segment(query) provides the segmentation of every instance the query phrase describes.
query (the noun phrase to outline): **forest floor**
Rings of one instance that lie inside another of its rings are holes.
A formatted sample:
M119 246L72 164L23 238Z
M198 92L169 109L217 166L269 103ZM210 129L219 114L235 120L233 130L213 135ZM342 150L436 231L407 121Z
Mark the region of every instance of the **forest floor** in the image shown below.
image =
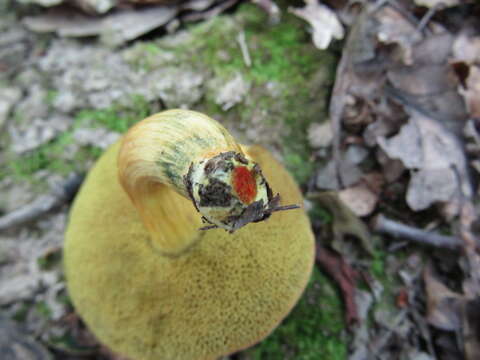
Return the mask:
M203 112L223 123L241 143L264 145L288 168L302 188L317 242L317 265L306 291L293 311L267 339L229 359L361 360L365 359L474 360L480 351L480 283L478 178L480 171L480 65L479 4L450 1L447 7L436 1L357 2L326 2L331 8L311 0L288 8L270 1L247 2L203 0L194 4L115 9L103 16L87 16L79 9L61 6L50 9L8 1L0 9L0 350L13 355L12 342L27 344L21 359L122 359L98 343L78 317L67 294L62 267L62 244L71 201L80 182L95 160L134 123L163 109L188 108ZM126 24L148 24L119 31Z

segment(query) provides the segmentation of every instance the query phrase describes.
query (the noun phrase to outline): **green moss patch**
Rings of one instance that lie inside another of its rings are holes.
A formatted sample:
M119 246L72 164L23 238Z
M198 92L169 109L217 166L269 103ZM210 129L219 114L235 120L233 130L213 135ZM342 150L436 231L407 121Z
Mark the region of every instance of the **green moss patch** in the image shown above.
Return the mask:
M134 95L130 106L116 105L103 109L82 110L76 114L73 125L67 130L49 142L44 144L33 150L21 155L16 155L12 153L6 155L7 160L0 168L0 179L8 175L20 180L25 180L35 182L34 174L40 170L45 170L63 175L73 171L85 171L85 165L90 163L101 155L103 150L94 146L83 146L75 147L75 153L72 158L66 158L64 153L70 151L69 147L75 142L73 133L76 129L84 127L104 127L110 130L122 133L135 123L148 116L151 108L150 104L140 96Z

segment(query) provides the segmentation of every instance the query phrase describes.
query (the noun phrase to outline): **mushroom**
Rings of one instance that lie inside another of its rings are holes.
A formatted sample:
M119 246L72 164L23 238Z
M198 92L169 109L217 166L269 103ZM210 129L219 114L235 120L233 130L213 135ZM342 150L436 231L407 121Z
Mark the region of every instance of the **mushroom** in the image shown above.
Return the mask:
M200 113L184 110L169 110L149 117L133 127L99 159L88 175L73 205L66 234L64 261L68 288L73 304L88 326L100 341L115 351L136 360L212 360L248 347L268 336L294 306L305 288L312 270L314 255L314 239L308 218L303 209L280 211L292 207L278 204L302 204L302 196L292 176L261 146L242 146L216 121ZM281 193L281 198L273 195L273 191Z

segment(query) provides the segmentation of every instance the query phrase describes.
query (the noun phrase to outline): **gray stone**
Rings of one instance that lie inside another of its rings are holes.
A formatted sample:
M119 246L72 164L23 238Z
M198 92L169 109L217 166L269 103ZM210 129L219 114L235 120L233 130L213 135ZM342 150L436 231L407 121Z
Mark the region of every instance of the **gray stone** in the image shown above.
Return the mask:
M35 118L30 121L25 120L22 124L18 125L17 124L9 126L9 133L11 141L11 147L14 152L18 154L21 154L34 149L56 137L60 133L66 130L70 125L72 121L70 118L58 115L54 115L44 118Z
M118 140L121 136L121 134L114 132L108 131L107 129L103 128L89 129L91 128L83 128L75 130L73 135L75 140L79 145L84 146L89 145L98 147L102 149L105 149Z
M250 90L251 84L243 78L240 74L236 74L236 76L219 87L216 93L215 99L215 103L221 106L224 111L226 111L242 101L249 91Z
M21 97L22 94L20 88L10 87L5 88L0 88L0 129L2 128L8 117L12 108L15 104Z

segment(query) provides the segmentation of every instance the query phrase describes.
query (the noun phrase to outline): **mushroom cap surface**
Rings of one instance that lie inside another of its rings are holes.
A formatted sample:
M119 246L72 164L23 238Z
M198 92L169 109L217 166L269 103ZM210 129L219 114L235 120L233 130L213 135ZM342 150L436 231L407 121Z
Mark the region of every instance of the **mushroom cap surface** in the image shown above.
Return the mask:
M309 279L314 261L314 239L308 218L303 209L276 212L267 221L249 224L232 234L220 229L197 232L198 239L189 251L178 257L165 257L154 251L137 211L120 185L117 176L117 156L119 148L118 142L104 154L91 170L77 197L71 210L64 251L64 262L68 289L74 305L88 326L103 344L135 360L180 360L213 359L249 347L266 337L290 311L301 295ZM274 193L281 193L282 204L303 204L302 195L291 176L264 148L254 146L244 148L246 154L259 164ZM190 201L166 187L159 197L165 196L165 203L172 201L193 221L197 221L199 215Z

